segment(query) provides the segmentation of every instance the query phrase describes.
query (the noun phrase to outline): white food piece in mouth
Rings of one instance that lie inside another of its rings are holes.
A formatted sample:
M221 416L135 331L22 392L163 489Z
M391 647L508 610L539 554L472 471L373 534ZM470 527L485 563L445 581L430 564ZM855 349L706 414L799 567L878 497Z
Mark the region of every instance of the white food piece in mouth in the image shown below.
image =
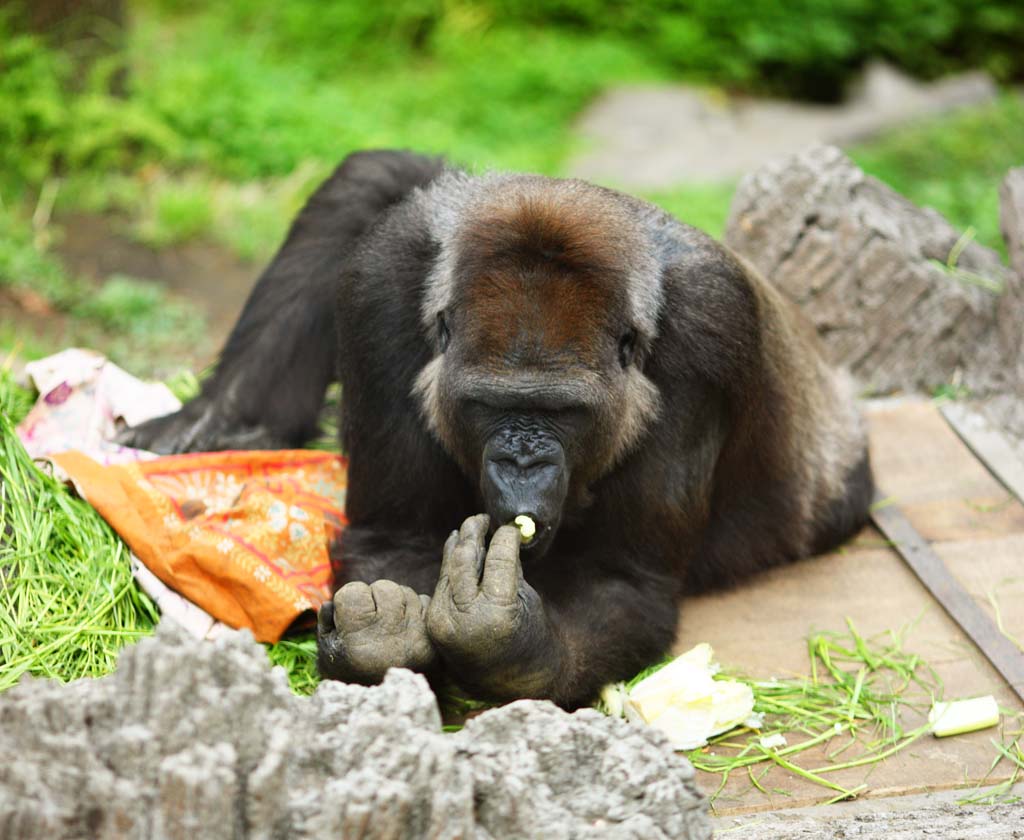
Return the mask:
M928 722L933 725L933 734L938 737L943 737L971 732L997 725L1000 718L997 704L993 696L988 695L971 699L946 702L935 702L929 713Z
M532 518L524 514L515 517L513 524L519 529L522 543L526 544L532 541L536 533L536 524Z

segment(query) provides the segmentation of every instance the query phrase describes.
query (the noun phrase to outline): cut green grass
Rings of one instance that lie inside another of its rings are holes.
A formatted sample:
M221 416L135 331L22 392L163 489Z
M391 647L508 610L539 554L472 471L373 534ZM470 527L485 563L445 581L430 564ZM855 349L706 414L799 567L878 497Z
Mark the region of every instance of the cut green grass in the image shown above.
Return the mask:
M311 695L319 684L320 680L317 668L317 657L316 634L311 632L285 639L273 644L263 645L267 650L269 659L273 665L281 667L285 670L291 687L296 694Z
M12 393L5 373L0 402L0 579L0 691L10 687L26 674L63 680L100 676L112 670L120 648L152 632L158 616L154 603L135 586L125 545L91 506L72 496L60 482L38 470L15 436L12 419L24 407Z
M137 587L130 572L128 548L93 508L33 463L14 432L14 426L28 413L36 396L16 384L5 365L0 368L0 692L12 686L27 674L61 680L103 676L114 669L120 649L152 633L159 616L151 599ZM283 667L293 691L310 695L318 683L315 634L306 633L266 646L271 663ZM194 375L180 375L173 384L180 396L193 395L199 386Z
M737 728L711 739L707 746L687 753L694 768L721 777L711 804L721 795L730 780L740 774L756 788L767 794L763 781L772 764L827 790L823 803L856 797L866 785L847 787L831 779L829 774L860 767L868 768L907 748L931 730L926 720L931 703L942 696L942 685L937 675L920 657L903 649L904 630L866 639L848 619L847 633L817 633L808 638L809 678L758 680L735 674L722 675L749 684L755 697L754 712L764 718L760 728ZM646 669L626 683L627 690L668 663L670 659ZM761 739L782 734L788 741L782 748L766 748ZM814 762L803 761L803 755L814 755Z

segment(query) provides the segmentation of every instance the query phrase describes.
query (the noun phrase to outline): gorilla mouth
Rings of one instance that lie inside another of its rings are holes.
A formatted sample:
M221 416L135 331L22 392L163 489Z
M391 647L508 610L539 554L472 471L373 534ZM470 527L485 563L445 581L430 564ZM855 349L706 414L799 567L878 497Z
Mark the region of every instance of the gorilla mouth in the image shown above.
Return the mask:
M545 523L537 522L537 530L533 538L528 542L521 543L520 553L532 559L537 559L545 554L550 546L556 531L557 527L549 523Z

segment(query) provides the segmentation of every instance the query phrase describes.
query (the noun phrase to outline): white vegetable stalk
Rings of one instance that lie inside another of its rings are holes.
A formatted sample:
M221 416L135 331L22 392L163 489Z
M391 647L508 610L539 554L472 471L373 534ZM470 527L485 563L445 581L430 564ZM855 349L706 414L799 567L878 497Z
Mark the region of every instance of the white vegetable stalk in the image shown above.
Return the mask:
M935 702L929 713L928 720L933 726L933 734L939 738L971 732L997 725L1000 718L997 704L993 696L988 695L971 699L947 702Z

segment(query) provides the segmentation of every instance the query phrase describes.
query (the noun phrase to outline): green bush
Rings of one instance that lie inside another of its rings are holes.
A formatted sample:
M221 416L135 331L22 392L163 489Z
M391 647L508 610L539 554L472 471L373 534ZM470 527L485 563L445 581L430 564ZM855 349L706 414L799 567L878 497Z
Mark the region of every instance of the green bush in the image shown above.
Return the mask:
M95 61L70 95L71 63L34 36L19 34L10 13L0 16L0 190L35 185L50 173L130 171L149 161L174 169L201 168L236 180L286 174L308 159L332 164L354 148L387 145L445 152L467 163L557 172L568 150L566 126L585 103L612 82L685 77L750 91L832 98L868 56L882 55L923 77L967 66L984 66L1002 80L1024 78L1024 15L1018 13L1019 0L792 0L784 8L773 0L751 0L743 5L707 0L414 0L369 5L355 0L224 0L210 5L193 0L150 0L134 7L127 53ZM128 62L124 97L111 95L109 80Z
M63 57L45 47L41 40L33 36L16 32L10 16L0 12L0 174L5 182L41 180L50 170L61 146L61 137L67 126L67 97L63 89L68 69Z
M232 30L261 35L278 55L311 58L326 71L346 70L354 59L379 65L412 52L443 57L437 42L450 32L477 41L500 29L543 29L587 36L615 37L643 51L654 61L674 71L746 89L822 99L837 98L851 74L869 57L882 56L918 75L930 77L964 67L983 67L1002 81L1024 78L1024 19L1019 0L793 0L748 0L744 4L709 0L399 0L378 5L351 1L324 3L319 0L221 0L215 13ZM180 4L164 1L165 8L180 8Z

